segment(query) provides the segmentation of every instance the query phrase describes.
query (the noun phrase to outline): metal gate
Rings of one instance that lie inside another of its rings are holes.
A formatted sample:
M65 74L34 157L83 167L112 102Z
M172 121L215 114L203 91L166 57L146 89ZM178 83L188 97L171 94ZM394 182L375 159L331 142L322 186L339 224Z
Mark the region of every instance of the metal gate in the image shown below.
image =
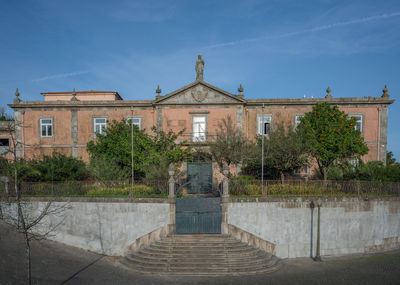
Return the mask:
M189 194L193 197L188 198L177 198L176 203L176 234L216 233L215 234L221 233L222 210L220 197L198 197L202 195L212 194L212 164L203 162L187 162L187 194ZM192 194L197 194L196 199Z
M188 194L206 194L212 192L212 164L205 162L187 162L187 180L188 184L187 191Z
M222 212L221 203L221 197L215 198L178 198L176 202L176 233L179 234L213 233L217 234L221 233Z

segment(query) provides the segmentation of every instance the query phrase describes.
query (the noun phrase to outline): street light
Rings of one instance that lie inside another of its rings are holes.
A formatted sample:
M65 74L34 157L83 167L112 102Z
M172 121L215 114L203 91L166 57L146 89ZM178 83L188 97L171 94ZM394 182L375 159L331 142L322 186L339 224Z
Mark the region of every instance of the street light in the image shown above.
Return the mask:
M261 193L264 194L264 135L265 137L264 132L265 127L264 124L264 103L262 106L262 125L261 129L262 141L262 162L261 177L262 189Z
M313 211L315 207L315 205L313 201L312 200L310 204L311 214L311 237L310 241L311 239L310 245L311 243L310 248L310 258L313 258Z
M318 211L317 228L317 242L316 255L314 259L314 261L323 261L321 260L320 251L320 213L321 203L322 205L321 199L318 199L317 208L318 206Z

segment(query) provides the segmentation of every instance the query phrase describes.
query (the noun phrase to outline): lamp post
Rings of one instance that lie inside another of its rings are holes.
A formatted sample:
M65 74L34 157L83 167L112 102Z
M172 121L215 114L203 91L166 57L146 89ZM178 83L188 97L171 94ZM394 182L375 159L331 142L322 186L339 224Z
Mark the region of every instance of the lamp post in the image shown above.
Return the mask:
M310 248L310 258L313 258L313 211L315 207L315 205L313 201L312 200L310 204L311 214L311 231Z
M317 206L318 210L317 227L317 242L316 255L314 259L314 261L323 261L321 260L320 251L320 215L321 201L319 198L318 200Z
M261 128L262 142L262 153L261 164L262 162L261 171L261 182L262 186L261 191L262 189L261 193L264 193L264 135L265 137L264 130L265 126L264 125L264 103L262 106L262 124Z
M131 130L131 191L130 195L132 199L133 190L134 180L134 166L133 149L133 125L132 118L130 122Z

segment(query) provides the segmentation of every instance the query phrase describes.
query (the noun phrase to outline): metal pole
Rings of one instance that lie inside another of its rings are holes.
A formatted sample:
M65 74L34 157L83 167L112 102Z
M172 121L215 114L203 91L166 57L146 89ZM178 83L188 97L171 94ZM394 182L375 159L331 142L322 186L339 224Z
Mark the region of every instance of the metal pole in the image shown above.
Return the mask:
M261 161L262 159L261 174L261 179L262 189L261 193L264 193L264 132L265 128L264 123L264 103L262 106L262 124L261 128L262 140L262 156Z
M310 204L311 212L311 233L310 250L310 258L313 258L313 212L315 205L313 201L312 200Z
M131 121L131 187L133 192L134 176L134 168L133 161L134 163L133 154L133 127L132 118Z
M317 206L318 208L317 231L317 242L316 255L314 259L314 261L323 261L321 260L320 251L320 212L321 204L319 201Z
M22 156L25 161L25 139L24 124L24 117L25 111L20 112L22 113Z

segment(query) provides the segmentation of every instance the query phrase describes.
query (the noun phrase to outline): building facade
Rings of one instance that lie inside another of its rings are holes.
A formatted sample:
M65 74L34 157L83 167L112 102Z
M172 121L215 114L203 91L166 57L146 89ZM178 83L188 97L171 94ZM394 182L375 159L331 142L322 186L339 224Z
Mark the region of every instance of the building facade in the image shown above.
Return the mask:
M279 123L296 126L300 121L301 116L310 111L315 104L325 102L335 105L357 121L356 128L360 130L369 149L369 153L362 157L364 161L378 160L385 161L387 146L388 108L394 101L390 99L385 86L382 96L376 97L337 98L332 96L328 87L326 98L272 99L267 98L253 99L246 99L241 84L236 95L207 83L203 79L204 63L199 55L196 65L196 81L163 96L159 87L153 100L124 100L117 92L105 91L82 91L42 93L44 101L22 101L17 93L13 104L8 105L13 108L16 125L16 136L21 145L18 149L18 155L27 159L58 152L88 161L86 145L89 141L95 139L97 133L103 133L108 124L113 120L118 121L124 119L149 133L153 126L158 130L179 132L185 130L178 139L205 145L215 136L218 126L222 119L230 116L234 124L246 139L253 140L257 134L267 134Z

